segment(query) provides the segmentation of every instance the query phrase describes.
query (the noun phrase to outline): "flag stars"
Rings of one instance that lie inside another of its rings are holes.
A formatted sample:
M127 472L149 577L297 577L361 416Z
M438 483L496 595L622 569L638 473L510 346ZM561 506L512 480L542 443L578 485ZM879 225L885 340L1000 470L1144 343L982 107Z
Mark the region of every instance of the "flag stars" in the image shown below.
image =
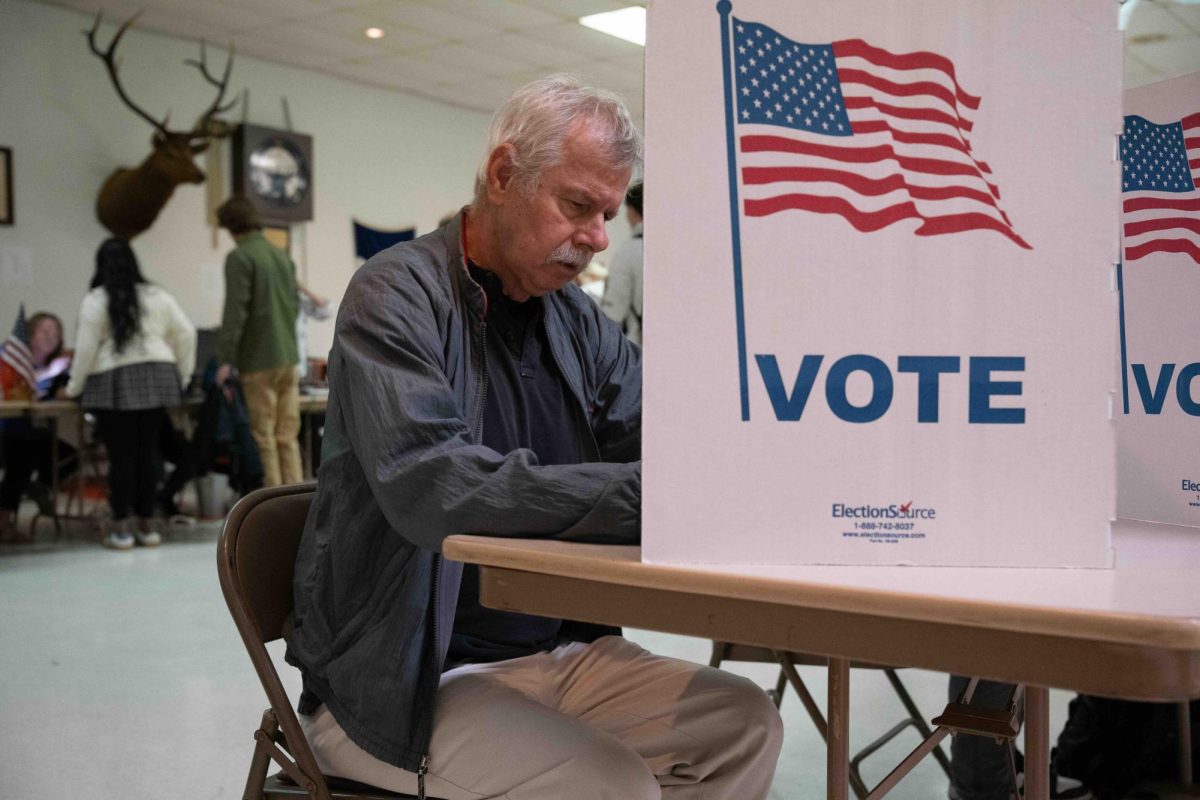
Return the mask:
M793 123L794 119L793 115L789 114L787 115L786 116L786 120L789 124Z
M769 110L768 109L765 113L765 117L768 119L772 119L773 117L773 112Z

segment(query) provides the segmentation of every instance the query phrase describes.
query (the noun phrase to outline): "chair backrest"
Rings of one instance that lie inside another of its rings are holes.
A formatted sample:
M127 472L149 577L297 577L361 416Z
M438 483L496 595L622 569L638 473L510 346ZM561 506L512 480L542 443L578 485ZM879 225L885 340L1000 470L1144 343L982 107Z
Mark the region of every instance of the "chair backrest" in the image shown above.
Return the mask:
M293 607L293 577L295 558L315 488L315 483L256 490L238 502L228 515L218 546L218 570L227 603L240 631L250 621L259 643L274 641L282 636L283 626Z
M310 796L329 797L328 789L264 643L282 637L284 623L293 608L293 577L296 554L315 489L314 483L255 490L238 502L228 516L218 542L218 573L223 594L271 706L271 712L283 734L287 749L295 760L294 768L279 762L298 783L311 785Z

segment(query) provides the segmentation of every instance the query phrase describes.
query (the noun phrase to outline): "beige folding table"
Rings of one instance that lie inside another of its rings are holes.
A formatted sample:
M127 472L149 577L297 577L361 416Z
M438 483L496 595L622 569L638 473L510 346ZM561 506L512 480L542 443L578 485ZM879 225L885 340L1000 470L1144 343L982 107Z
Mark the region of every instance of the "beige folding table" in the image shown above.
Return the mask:
M849 661L916 667L1025 684L1026 797L1048 799L1048 686L1132 700L1178 701L1200 697L1200 531L1127 523L1114 532L1118 566L1111 570L812 566L684 567L643 564L639 548L476 536L450 536L443 551L448 558L481 565L481 600L488 607L654 630L828 656L828 799L847 798Z

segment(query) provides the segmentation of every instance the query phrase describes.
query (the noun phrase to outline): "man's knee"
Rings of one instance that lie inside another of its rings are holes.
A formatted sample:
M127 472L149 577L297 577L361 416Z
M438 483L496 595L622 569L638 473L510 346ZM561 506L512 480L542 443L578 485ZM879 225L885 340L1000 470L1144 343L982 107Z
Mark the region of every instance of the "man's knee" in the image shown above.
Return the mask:
M726 746L737 745L741 752L754 754L772 762L777 759L783 743L783 724L778 709L764 690L748 679L719 670L713 670L715 676L710 678L720 684L723 711L720 729L726 736Z
M569 763L560 767L563 773L570 776L571 796L577 800L661 800L661 789L657 780L641 756L615 739L605 738L597 740L570 759Z

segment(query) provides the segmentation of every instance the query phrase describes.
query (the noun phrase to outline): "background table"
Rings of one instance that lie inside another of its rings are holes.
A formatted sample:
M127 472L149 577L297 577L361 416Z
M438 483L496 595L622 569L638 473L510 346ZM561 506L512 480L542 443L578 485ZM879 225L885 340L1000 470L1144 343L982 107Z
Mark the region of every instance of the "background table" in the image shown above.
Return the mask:
M469 536L449 537L443 550L447 558L481 564L481 600L487 607L655 630L830 656L830 798L843 798L846 792L845 712L849 660L916 667L1026 684L1027 796L1045 798L1049 742L1047 686L1135 700L1175 701L1200 697L1200 593L1197 589L1200 531L1124 522L1113 532L1118 566L1111 570L803 566L683 567L643 564L639 548Z

